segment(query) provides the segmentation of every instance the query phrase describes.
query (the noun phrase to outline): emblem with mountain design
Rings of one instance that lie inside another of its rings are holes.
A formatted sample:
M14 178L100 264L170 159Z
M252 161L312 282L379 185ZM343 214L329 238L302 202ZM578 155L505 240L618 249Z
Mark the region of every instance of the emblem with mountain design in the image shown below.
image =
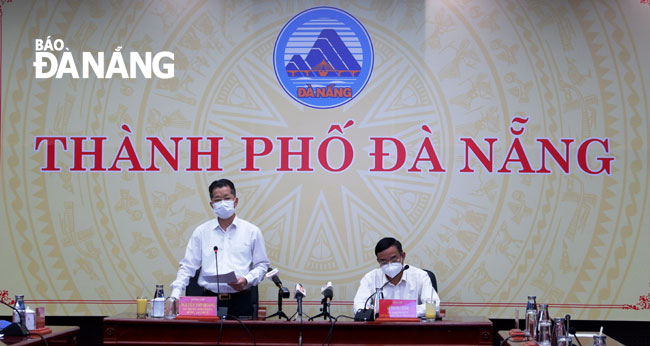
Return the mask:
M348 76L354 77L360 72L361 67L345 44L335 30L331 29L323 29L307 55L306 60L297 54L293 56L286 68L288 74L292 77L301 76L305 77Z
M368 33L358 20L344 11L329 7L319 7L307 10L292 18L284 27L277 38L274 50L274 67L277 78L285 91L295 100L304 105L315 108L331 108L340 106L352 100L367 84L373 68L374 52Z

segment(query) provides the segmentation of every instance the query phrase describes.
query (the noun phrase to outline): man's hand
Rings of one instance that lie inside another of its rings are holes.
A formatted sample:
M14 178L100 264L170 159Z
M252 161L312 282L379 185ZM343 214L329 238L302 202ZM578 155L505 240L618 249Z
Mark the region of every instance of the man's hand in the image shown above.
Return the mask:
M238 277L236 281L227 284L230 286L235 289L235 290L240 291L244 290L246 285L248 283L246 278L242 277Z

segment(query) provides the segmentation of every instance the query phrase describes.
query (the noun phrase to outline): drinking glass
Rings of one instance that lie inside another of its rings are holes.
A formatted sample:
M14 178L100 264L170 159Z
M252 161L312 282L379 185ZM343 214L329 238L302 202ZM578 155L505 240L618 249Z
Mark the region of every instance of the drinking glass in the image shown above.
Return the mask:
M538 311L536 310L527 310L526 313L526 323L525 336L530 340L536 340L537 336L538 315Z
M425 315L426 319L430 321L435 320L436 316L436 300L432 299L427 299L425 303Z
M137 318L143 319L142 318L147 318L147 313L148 297L138 296L136 300L136 310Z
M176 298L169 296L165 301L165 318L168 319L175 319L178 314L178 301Z
M565 319L561 317L555 317L554 322L552 330L552 340L556 340L558 343L560 338L567 335L566 328Z
M604 335L594 335L593 338L593 345L596 346L606 346L606 336Z

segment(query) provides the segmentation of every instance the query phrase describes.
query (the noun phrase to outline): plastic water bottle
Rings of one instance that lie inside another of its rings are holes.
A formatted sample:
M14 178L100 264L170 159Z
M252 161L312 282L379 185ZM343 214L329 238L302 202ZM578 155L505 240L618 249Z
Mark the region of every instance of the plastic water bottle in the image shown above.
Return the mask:
M165 298L163 286L164 285L158 284L155 291L153 300L152 301L152 305L151 314L153 318L163 318L164 316Z
M21 324L24 327L26 327L26 318L25 313L26 311L24 301L24 295L16 295L15 298L15 303L14 307L18 310L13 312L12 322Z
M374 307L375 315L377 315L379 314L381 301L383 298L383 292L382 288L376 288L375 298L375 302Z

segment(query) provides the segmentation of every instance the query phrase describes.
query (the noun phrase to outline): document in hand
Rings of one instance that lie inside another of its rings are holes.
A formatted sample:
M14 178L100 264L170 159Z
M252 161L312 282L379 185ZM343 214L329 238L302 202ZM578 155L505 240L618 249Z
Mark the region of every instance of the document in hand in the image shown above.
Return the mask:
M237 281L236 274L232 271L230 272L225 274L215 275L204 275L203 278L209 283L221 283L221 284L225 283L229 283Z

